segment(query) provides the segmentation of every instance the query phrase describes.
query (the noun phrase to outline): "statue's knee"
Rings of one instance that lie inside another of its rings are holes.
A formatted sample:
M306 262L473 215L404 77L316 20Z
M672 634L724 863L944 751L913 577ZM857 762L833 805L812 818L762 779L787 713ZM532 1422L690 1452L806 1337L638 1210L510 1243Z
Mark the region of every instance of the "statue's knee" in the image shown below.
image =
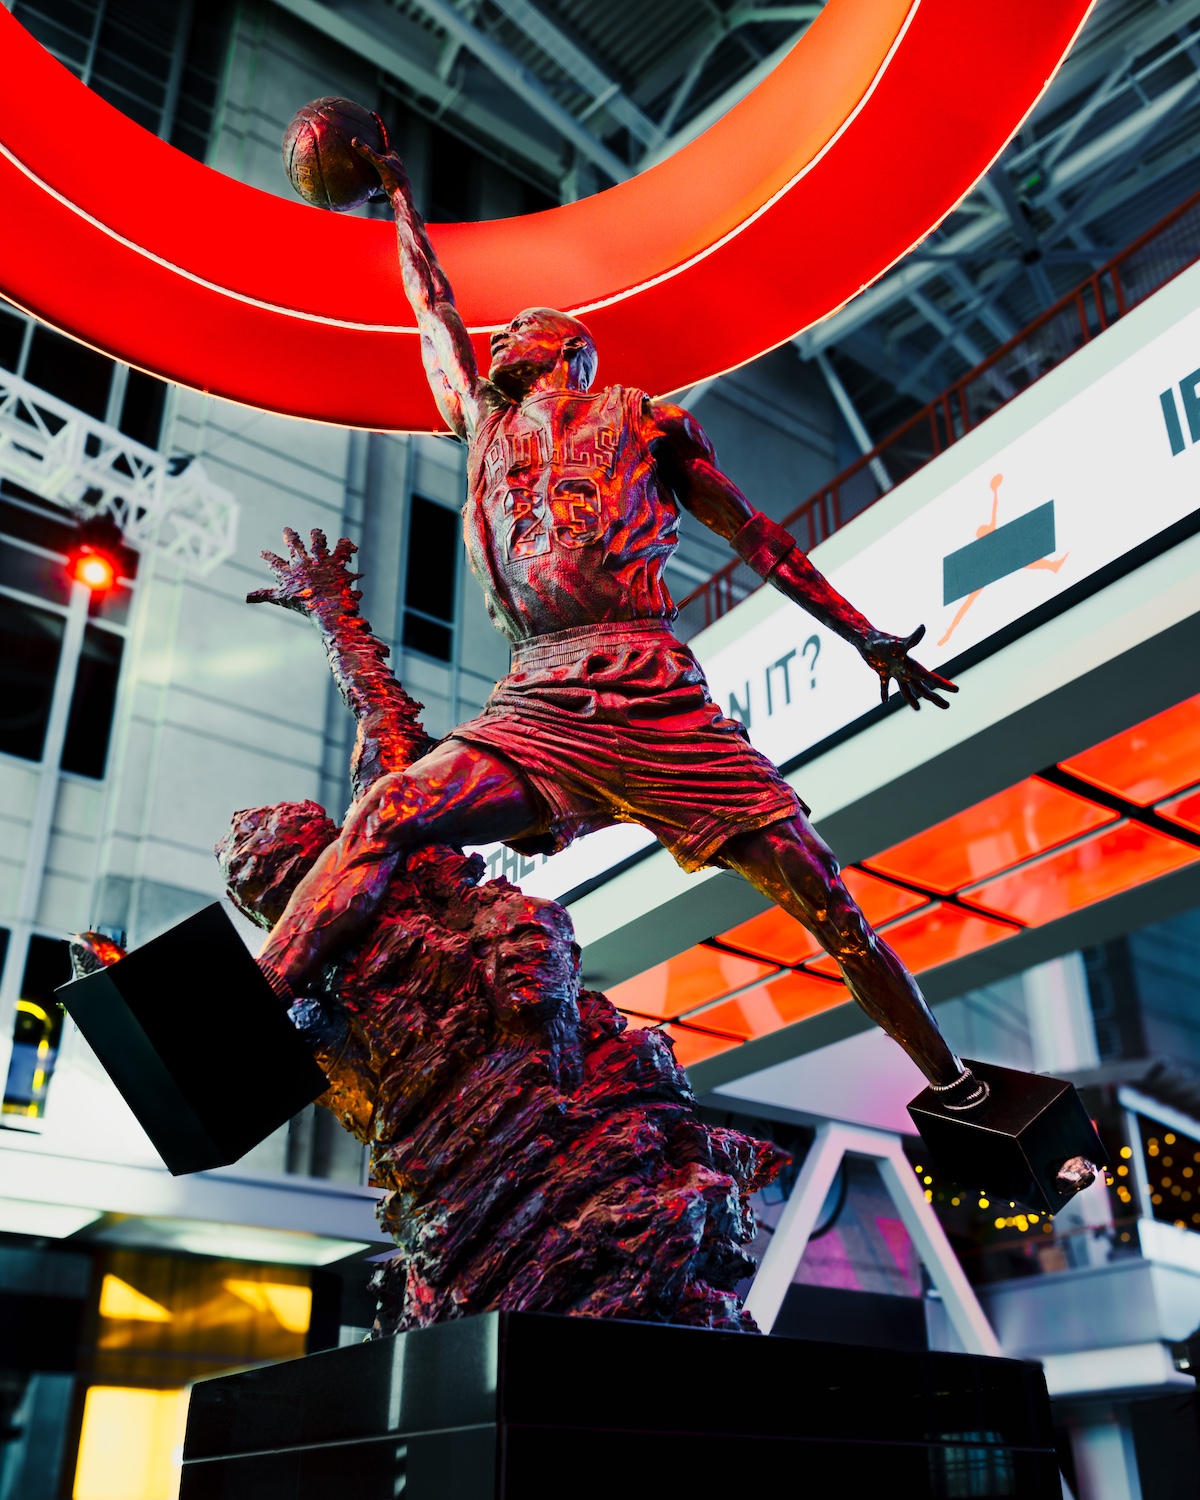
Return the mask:
M402 842L414 832L419 831L425 809L425 799L421 796L419 786L405 772L387 774L376 781L354 810L344 832L351 843L389 843Z

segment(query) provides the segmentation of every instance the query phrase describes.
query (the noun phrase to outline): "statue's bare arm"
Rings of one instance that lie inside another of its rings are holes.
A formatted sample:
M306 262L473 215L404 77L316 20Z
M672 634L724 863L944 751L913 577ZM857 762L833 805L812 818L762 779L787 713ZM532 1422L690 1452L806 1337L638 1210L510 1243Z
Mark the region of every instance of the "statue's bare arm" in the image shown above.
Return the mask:
M648 414L653 428L652 444L659 470L682 506L731 544L766 581L854 646L880 678L882 698L886 702L889 683L893 678L906 701L917 710L923 698L945 708L949 706L939 693L958 691L954 684L909 658L908 653L924 635L923 625L907 637L892 636L877 629L830 585L792 538L772 522L759 515L732 481L719 469L711 442L690 413L668 402L651 401Z
M384 122L376 116L385 149L380 154L357 139L353 143L358 152L375 167L394 210L400 268L405 292L417 318L424 368L439 409L456 436L467 440L476 430L481 416L478 368L470 338L455 304L452 290L435 254L423 220L414 203L410 182L399 155L390 147Z

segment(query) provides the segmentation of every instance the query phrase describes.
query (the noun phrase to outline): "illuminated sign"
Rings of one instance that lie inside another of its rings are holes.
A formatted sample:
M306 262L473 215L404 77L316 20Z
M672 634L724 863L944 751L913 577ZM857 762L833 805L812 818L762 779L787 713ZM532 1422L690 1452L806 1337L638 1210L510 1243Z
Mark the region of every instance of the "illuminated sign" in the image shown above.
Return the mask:
M934 668L976 647L1195 512L1200 482L1200 445L1179 447L1185 425L1200 432L1199 373L1177 380L1200 359L1200 309L1187 316L916 510L829 574L834 585L878 627L901 634L928 625L918 658ZM755 746L777 764L786 763L854 723L878 703L877 680L852 647L779 595L771 609L734 641L709 655L703 634L694 642L715 699L746 726ZM494 845L484 850L492 875L507 874L532 893L557 898L596 878L655 841L641 829L625 826L594 834L552 859L522 860ZM1176 388L1182 393L1183 425L1174 406Z

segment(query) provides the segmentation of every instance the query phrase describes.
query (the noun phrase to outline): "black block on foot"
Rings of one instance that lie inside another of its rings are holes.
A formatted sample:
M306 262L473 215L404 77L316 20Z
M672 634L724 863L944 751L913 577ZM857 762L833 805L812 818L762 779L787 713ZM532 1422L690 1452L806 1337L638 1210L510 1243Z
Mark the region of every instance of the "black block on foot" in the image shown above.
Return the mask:
M1056 1213L1072 1199L1075 1189L1056 1180L1060 1168L1072 1158L1082 1157L1100 1169L1109 1160L1075 1087L1066 1081L963 1059L977 1081L987 1086L988 1098L968 1108L954 1107L969 1096L969 1090L944 1093L927 1088L907 1106L939 1172L965 1187L977 1188L1005 1202L1012 1201L1048 1214Z
M176 1175L233 1163L327 1089L328 1082L221 905L213 904L105 969L60 987L56 992L170 1170Z

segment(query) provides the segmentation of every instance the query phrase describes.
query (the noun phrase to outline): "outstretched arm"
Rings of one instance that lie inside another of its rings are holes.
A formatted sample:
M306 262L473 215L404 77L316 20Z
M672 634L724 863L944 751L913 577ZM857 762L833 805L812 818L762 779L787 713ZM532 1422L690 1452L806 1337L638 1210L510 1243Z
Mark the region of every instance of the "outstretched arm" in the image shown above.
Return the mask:
M415 205L409 180L399 155L390 146L383 121L376 115L385 150L380 154L356 138L353 143L356 150L375 167L392 204L396 225L399 260L405 292L417 318L424 366L438 407L453 431L461 438L468 438L479 424L479 373L469 335L454 302L453 293L431 245L423 220Z
M830 585L783 527L756 511L717 466L713 449L704 431L686 411L667 402L651 402L651 415L656 430L653 443L659 470L682 505L718 535L724 537L755 572L833 631L854 645L880 678L882 701L887 701L889 683L894 678L904 699L916 710L924 698L943 708L949 706L939 692L957 692L955 684L909 659L908 652L924 637L923 625L905 639L878 630Z
M262 554L276 575L276 587L257 590L246 596L249 603L273 603L306 616L318 628L339 694L356 719L356 741L350 768L353 794L356 802L380 776L403 770L434 745L418 719L422 705L410 698L385 663L390 649L373 635L359 608L360 592L352 586L362 576L349 570L349 562L357 548L343 537L330 552L323 531L313 529L309 552L293 529L283 531L289 554L287 560L267 551Z

